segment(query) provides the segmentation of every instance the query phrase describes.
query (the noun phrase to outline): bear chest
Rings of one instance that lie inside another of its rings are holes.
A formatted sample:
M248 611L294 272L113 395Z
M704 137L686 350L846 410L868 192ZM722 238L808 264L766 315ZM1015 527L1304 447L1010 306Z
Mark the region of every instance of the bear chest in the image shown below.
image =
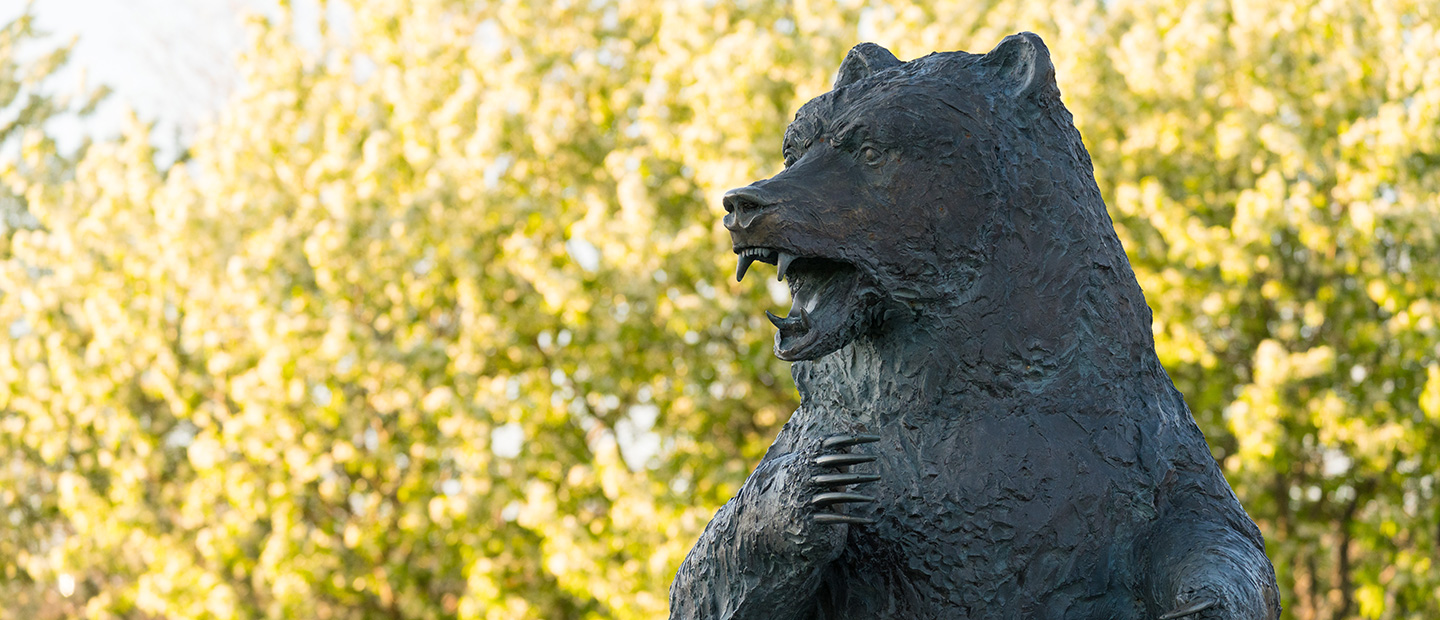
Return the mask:
M1145 496L1144 483L1120 461L1095 449L1090 439L1020 417L974 417L968 421L925 427L897 422L872 429L883 438L865 451L878 457L868 467L882 479L862 491L877 498L868 508L855 511L876 519L873 525L851 528L845 552L827 578L836 606L827 619L923 616L944 612L941 617L994 617L1000 609L1012 614L1125 594L1125 580L1108 572L1114 558L1125 554L1145 511L1128 509ZM884 601L884 609L874 607L876 601Z

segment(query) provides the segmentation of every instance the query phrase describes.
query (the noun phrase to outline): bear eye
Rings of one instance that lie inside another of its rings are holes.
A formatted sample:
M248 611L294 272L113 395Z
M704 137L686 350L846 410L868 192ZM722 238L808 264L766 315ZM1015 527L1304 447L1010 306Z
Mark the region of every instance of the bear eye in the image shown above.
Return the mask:
M797 159L797 158L791 150L788 149L783 152L784 162L784 166L787 168L793 165Z
M861 149L861 155L863 159L868 165L875 166L881 164L884 158L884 153L878 149L872 146L866 146Z

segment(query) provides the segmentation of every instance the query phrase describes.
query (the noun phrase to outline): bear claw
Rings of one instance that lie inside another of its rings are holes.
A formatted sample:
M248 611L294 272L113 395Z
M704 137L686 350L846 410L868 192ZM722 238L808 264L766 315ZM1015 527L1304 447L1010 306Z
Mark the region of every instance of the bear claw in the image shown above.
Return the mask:
M1197 602L1184 608L1175 610L1160 616L1158 620L1173 620L1194 614L1207 609L1211 607L1215 604L1214 600L1205 599Z
M849 524L864 525L873 524L875 521L869 518L838 514L828 513L819 513L812 516L815 523L824 524Z
M822 444L822 449L830 449L841 448L868 443L876 442L880 440L880 436L867 434L860 434L858 435L839 435L830 437L824 440Z
M826 506L839 503L858 502L870 502L875 501L874 497L860 494L844 492L828 492L816 495L810 502L812 506Z
M870 455L856 454L829 454L816 457L814 461L815 465L830 467L840 467L871 462L876 460L876 457Z

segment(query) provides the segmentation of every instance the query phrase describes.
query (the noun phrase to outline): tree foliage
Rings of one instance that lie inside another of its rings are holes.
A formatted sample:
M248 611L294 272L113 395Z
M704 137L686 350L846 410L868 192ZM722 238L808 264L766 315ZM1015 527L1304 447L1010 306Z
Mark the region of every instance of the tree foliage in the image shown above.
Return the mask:
M25 148L7 152L0 177L36 223L0 235L0 508L0 593L12 618L661 618L672 573L712 512L734 492L796 402L786 367L770 356L770 328L759 316L785 292L736 283L718 198L723 191L776 171L782 127L799 104L825 90L846 49L872 39L907 59L938 49L984 50L1017 29L1041 33L1055 56L1061 89L1089 145L1100 183L1154 312L1157 346L1242 500L1267 536L1291 618L1424 618L1439 615L1440 322L1440 16L1428 1L1280 0L1262 5L1144 0L869 4L599 0L583 3L375 0L322 10L320 46L307 46L291 10L251 22L241 91L175 167L158 168L146 124L68 158L57 152L38 117L22 117ZM16 88L13 41L29 32L13 23L0 40L0 96Z

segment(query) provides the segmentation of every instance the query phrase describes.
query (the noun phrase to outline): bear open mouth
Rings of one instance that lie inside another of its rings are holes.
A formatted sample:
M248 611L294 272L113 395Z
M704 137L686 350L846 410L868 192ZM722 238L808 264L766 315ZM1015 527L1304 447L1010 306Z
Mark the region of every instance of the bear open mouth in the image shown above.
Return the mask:
M738 250L737 280L742 280L751 263L757 261L778 265L778 278L788 281L793 303L786 316L781 317L767 311L766 315L776 327L775 353L781 360L790 361L814 359L829 353L848 343L862 327L866 304L871 287L862 286L862 273L853 263L820 257L800 256L785 251L768 248L751 247Z

